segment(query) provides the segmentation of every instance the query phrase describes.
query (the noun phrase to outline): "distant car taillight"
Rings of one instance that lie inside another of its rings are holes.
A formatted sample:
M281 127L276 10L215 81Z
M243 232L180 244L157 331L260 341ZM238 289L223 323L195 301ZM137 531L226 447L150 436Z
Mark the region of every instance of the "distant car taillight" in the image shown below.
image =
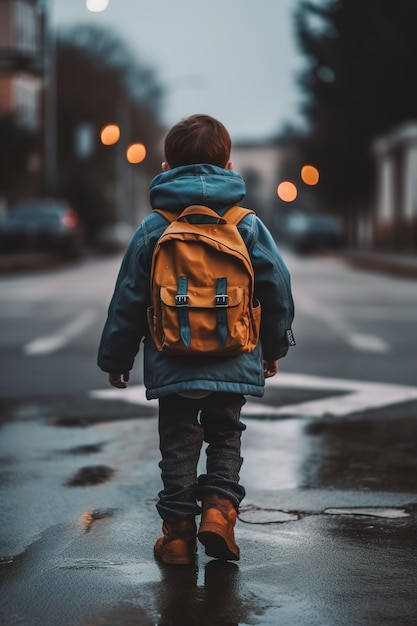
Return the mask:
M65 227L70 228L75 228L79 222L79 218L77 212L73 209L68 209L62 217L61 222Z

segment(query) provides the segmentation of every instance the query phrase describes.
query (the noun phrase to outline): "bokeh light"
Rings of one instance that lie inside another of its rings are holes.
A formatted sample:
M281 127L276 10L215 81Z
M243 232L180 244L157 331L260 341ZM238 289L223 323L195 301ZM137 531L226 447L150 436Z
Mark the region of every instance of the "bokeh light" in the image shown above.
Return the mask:
M126 153L126 157L129 162L135 164L142 162L146 156L146 150L145 146L141 143L133 143L128 146Z
M319 172L317 168L311 165L304 165L301 170L301 177L304 183L308 185L314 185L318 184L319 180Z
M101 142L105 145L112 145L118 142L120 138L120 129L118 125L112 124L108 124L101 129L100 136Z
M291 202L295 200L298 194L297 188L294 183L288 181L284 181L278 185L277 192L278 196L282 201L287 202Z
M90 11L93 12L99 12L103 11L108 7L109 1L110 0L87 0L86 4L86 8Z

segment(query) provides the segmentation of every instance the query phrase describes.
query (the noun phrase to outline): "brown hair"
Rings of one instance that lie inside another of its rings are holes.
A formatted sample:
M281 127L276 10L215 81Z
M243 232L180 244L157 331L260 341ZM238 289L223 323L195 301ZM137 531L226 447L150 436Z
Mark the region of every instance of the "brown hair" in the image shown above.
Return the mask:
M165 159L171 168L186 165L201 163L208 163L224 168L229 160L231 148L231 138L223 124L209 115L197 114L185 119L173 126L165 138Z

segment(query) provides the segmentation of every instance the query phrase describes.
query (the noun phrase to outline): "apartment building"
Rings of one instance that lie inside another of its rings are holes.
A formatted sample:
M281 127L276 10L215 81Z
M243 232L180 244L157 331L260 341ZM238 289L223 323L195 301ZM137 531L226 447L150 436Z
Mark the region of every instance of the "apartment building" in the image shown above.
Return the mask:
M378 138L373 145L373 151L376 161L377 178L376 183L376 200L370 228L370 239L372 247L416 254L417 250L417 120L410 121L394 128L387 134Z
M41 109L43 77L43 42L44 2L37 0L0 0L0 115L13 113L19 123L29 129L36 130L42 127L42 113Z

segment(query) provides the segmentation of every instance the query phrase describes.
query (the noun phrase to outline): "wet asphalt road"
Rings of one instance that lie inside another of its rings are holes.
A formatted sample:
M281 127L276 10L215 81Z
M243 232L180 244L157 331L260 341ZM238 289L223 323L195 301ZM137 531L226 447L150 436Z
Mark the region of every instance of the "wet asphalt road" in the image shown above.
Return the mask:
M151 625L345 625L415 624L417 612L416 585L417 557L417 427L416 372L410 366L416 353L415 306L417 298L415 281L370 277L328 261L292 259L294 289L300 293L300 312L296 328L297 349L287 362L261 404L247 403L243 419L248 427L244 435L242 481L248 492L235 530L242 556L238 563L221 563L207 558L200 547L195 567L168 568L153 561L152 547L161 530L154 503L160 488L156 406L136 398L124 403L117 397L89 393L106 387L103 375L93 367L96 344L117 263L104 259L86 263L76 271L62 269L29 277L2 278L1 368L0 489L1 506L0 623L8 626ZM346 380L384 383L381 387L347 389ZM355 303L355 315L336 316L338 310L345 311L344 300ZM329 312L324 320L315 312L316 296ZM346 407L357 393L357 411L337 411L335 407ZM354 347L361 341L369 347L363 352ZM401 322L402 336L395 336L394 328ZM331 282L341 285L337 294L330 289ZM140 385L140 365L133 381ZM74 331L73 319L81 320Z
M155 416L85 424L62 425L56 416L21 416L3 425L1 444L2 510L1 623L6 625L175 624L181 625L280 624L414 624L417 606L415 591L417 514L415 412L404 413L353 418L342 422L286 420L270 421L247 419L242 480L248 492L235 533L243 554L239 564L222 564L207 558L200 548L195 568L162 567L153 561L152 546L159 534L160 524L155 511L155 495L160 487Z

